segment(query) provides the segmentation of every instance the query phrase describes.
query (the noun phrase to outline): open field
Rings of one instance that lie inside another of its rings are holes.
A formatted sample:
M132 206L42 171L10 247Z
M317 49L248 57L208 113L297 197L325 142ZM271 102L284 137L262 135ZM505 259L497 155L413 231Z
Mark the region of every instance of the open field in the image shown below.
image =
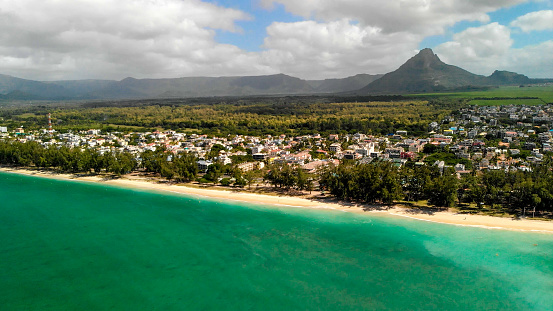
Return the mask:
M544 104L544 101L540 99L475 99L468 102L469 105L488 106L495 106L518 105L526 105L533 106L540 105Z
M502 105L519 104L519 99L521 104L526 104L530 105L540 104L549 103L553 103L553 85L546 85L544 86L528 86L524 87L512 86L508 86L476 91L443 93L421 94L414 95L417 97L445 97L457 99L477 100L486 99L498 99L491 101L486 101L484 104L489 105ZM471 104L482 104L480 101L476 103L471 101Z

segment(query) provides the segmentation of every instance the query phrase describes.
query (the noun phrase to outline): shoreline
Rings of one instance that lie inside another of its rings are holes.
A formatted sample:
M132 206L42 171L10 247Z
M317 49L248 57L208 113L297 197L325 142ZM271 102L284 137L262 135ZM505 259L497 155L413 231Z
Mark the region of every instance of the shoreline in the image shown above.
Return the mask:
M62 180L92 182L134 189L154 190L164 192L168 192L214 199L265 205L294 207L299 208L327 209L366 215L383 215L407 218L416 220L461 226L517 231L553 234L553 221L548 221L506 218L482 215L460 214L448 211L440 211L429 213L423 210L415 212L407 208L399 206L393 206L387 209L373 209L368 205L362 205L344 204L326 199L322 199L276 195L258 194L245 191L234 191L215 189L206 189L191 187L184 185L163 184L144 178L134 178L130 179L126 177L115 179L105 179L100 176L78 176L70 174L61 174L43 171L18 168L0 167L0 172L4 172Z

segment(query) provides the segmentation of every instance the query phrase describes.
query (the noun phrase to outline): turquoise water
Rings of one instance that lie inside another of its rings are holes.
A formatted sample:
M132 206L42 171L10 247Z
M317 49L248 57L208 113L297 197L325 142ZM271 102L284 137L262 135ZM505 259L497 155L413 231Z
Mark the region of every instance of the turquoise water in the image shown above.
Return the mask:
M250 204L211 201L206 199L117 188L100 185L0 173L0 310L553 310L553 235L460 227L392 217L361 215L333 211L255 206Z

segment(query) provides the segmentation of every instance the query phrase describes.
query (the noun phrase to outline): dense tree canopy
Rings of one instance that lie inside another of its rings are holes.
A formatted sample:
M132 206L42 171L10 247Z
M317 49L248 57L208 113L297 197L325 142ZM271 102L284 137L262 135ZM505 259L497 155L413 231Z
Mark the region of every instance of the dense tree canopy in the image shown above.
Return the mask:
M17 127L22 125L30 129L46 128L48 121L46 116L48 112L52 113L54 127L60 130L75 129L101 128L105 131L128 130L140 130L144 131L157 128L196 132L214 135L240 134L255 135L269 134L274 135L286 134L329 133L346 133L389 134L399 130L407 130L412 136L426 132L428 123L437 120L450 113L454 107L435 100L429 101L390 97L388 101L330 102L326 99L310 98L273 98L267 97L254 100L235 99L204 103L187 100L155 101L128 105L124 103L95 105L88 104L51 107L44 106L7 109L0 111L0 116L9 127Z

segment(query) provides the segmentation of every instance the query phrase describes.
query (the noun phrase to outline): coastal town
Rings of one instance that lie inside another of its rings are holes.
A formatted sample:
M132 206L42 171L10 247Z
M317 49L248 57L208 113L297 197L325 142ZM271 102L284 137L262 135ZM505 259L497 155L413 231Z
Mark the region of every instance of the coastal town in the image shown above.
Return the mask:
M205 173L211 165L217 164L234 166L243 172L262 169L269 163L284 163L301 167L306 173L315 173L317 169L330 163L337 165L342 161L356 161L364 164L376 160L391 161L397 168L410 163L419 166L427 165L436 166L443 171L444 167L453 167L458 175L484 170L529 170L533 164L539 164L553 153L553 105L532 106L520 105L506 106L472 106L458 110L444 119L430 122L426 137L412 137L409 132L402 130L383 136L375 136L362 133L338 133L325 136L316 134L292 137L285 135L260 137L240 135L219 137L197 134L187 134L174 131L132 132L103 132L98 129L59 133L51 125L39 131L26 132L24 128L9 129L0 125L0 139L6 141L13 140L21 142L35 141L45 147L56 146L96 150L100 153L121 152L130 153L140 162L142 152L163 149L168 154L167 161L180 154L194 155L199 173Z
M213 186L259 192L306 196L330 196L340 201L389 206L403 201L422 207L454 207L477 213L508 214L524 218L530 210L532 217L551 218L553 174L551 170L553 138L553 104L536 106L524 105L486 106L466 105L428 124L424 135L412 136L407 130L399 129L385 135L374 135L358 132L317 133L293 136L283 134L258 136L230 134L226 137L161 129L142 132L135 131L123 132L116 131L104 132L100 129L55 131L49 114L47 126L35 131L26 131L22 127L11 129L0 127L0 164L10 167L23 167L49 170L59 173L103 175L109 178L144 178L155 181L209 187Z

